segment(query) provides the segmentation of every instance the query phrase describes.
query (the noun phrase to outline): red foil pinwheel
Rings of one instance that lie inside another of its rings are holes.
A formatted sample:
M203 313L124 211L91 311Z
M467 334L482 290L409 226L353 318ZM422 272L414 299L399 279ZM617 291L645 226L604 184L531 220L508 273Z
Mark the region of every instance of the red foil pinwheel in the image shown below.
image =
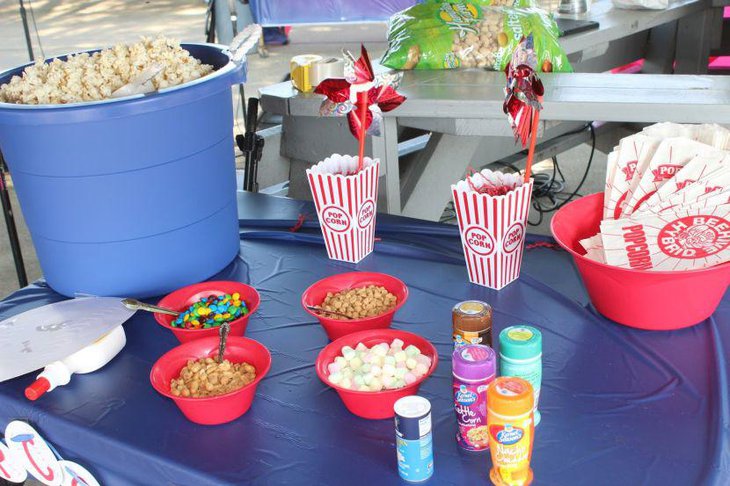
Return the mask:
M530 144L525 172L525 182L529 179L533 160L540 113L545 88L536 73L537 62L532 35L522 39L513 54L511 62L507 65L505 72L507 79L503 109L507 115L516 140L526 147L528 139Z
M360 119L361 108L366 108L365 112L364 129L368 135L379 135L382 117L382 113L390 111L399 106L407 98L397 93L395 87L401 78L399 74L387 73L375 76L366 48L362 45L360 58L355 60L351 54L346 53L346 78L329 78L320 83L313 92L327 96L320 109L320 115L327 116L347 115L349 127L353 136L360 138L361 130L363 124ZM364 103L365 107L360 106Z

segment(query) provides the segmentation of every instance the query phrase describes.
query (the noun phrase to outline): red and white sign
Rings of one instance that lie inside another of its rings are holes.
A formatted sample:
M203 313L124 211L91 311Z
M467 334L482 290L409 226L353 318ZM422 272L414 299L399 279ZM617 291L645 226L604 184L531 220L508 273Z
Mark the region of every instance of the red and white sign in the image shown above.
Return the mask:
M495 250L495 241L491 234L484 229L478 226L472 226L465 231L464 236L464 240L467 246L474 252L483 256L490 256Z
M503 251L506 253L511 253L518 249L525 239L525 229L523 223L518 221L513 224L507 231L503 240Z
M376 160L361 171L352 175L324 173L320 170L307 169L307 175L318 215L328 255L331 259L353 263L357 263L372 252L374 246L379 168L379 162Z
M667 180L672 178L685 166L681 165L666 164L657 166L657 168L652 170L654 178L653 182L657 182Z
M678 219L664 226L658 234L658 240L659 248L666 254L678 258L693 259L706 257L722 251L730 245L730 224L725 219L713 216L692 216Z
M671 209L659 214L648 213L618 220L605 220L601 222L601 232L607 264L631 269L667 271L692 270L710 267L730 260L730 205L725 204L708 208L681 209L676 211Z
M371 223L375 215L375 204L373 200L366 200L360 207L358 214L358 225L363 229L367 228Z
M336 232L346 232L350 227L350 217L345 210L336 206L328 206L322 210L321 220L327 227L329 229Z
M4 479L11 482L19 483L23 483L26 479L28 475L21 458L15 456L15 452L10 449L0 440L0 478Z
M452 186L452 194L460 230L469 279L473 283L495 289L500 289L518 278L520 273L524 247L525 234L524 230L528 216L532 189L532 180L530 182L502 196L491 196L467 190L459 190L456 185Z
M73 462L57 458L49 445L31 425L21 421L14 421L9 423L5 430L5 444L0 440L0 478L15 482L22 482L30 475L42 483L49 486L99 486L99 483L90 472L83 467Z

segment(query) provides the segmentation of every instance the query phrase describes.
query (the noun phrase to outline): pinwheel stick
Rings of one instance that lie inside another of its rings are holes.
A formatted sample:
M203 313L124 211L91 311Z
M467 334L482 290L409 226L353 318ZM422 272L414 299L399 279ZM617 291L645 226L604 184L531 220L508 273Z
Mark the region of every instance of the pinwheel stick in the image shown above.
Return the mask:
M368 104L368 91L361 91L357 93L359 112L358 114L360 123L359 124L359 130L358 134L359 146L358 172L362 170L364 166L364 155L366 131L366 127Z
M531 135L527 158L525 171L524 178L525 183L529 182L531 174L531 169L534 157L538 127L539 120L540 110L536 109L535 108L531 125Z

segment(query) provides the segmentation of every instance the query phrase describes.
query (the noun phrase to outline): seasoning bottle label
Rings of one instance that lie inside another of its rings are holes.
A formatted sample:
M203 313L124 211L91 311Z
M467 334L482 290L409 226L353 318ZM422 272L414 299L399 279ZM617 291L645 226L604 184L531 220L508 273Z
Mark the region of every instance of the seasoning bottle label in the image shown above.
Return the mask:
M492 329L478 332L468 331L456 330L453 336L454 348L456 349L469 344L478 344L491 345L491 330Z
M500 482L494 484L527 484L530 473L529 465L533 438L533 429L532 418L528 415L520 420L511 420L507 421L493 420L493 422L500 422L489 426L489 434L490 444L494 465L493 473L497 474Z
M457 442L463 449L476 451L488 449L489 439L487 423L487 401L486 396L487 384L468 384L455 380L453 385L454 403L458 423Z

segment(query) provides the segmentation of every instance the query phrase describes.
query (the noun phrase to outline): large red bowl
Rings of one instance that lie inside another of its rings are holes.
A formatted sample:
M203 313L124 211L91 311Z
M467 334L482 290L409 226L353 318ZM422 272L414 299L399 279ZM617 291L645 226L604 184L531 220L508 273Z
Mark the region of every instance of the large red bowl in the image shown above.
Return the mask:
M244 335L250 317L257 309L260 303L260 297L257 291L251 286L236 281L208 281L184 287L169 294L158 302L158 306L182 312L201 299L213 295L218 296L228 294L239 293L242 299L247 305L249 313L229 323L231 336L240 336ZM180 342L184 343L196 339L218 336L219 328L213 327L206 329L192 329L178 328L170 325L176 317L169 315L155 313L154 317L159 324L173 332Z
M199 339L179 345L159 358L152 368L150 378L153 388L162 395L172 399L188 420L201 425L216 425L233 421L247 412L252 404L257 385L269 371L271 364L271 355L265 346L251 339L237 336L228 336L224 358L234 363L247 362L256 369L256 377L253 382L238 390L225 394L213 397L195 398L175 396L170 391L170 381L178 377L188 360L217 356L219 341L218 337Z
M394 417L394 405L397 400L403 397L416 394L421 383L435 371L438 363L438 356L436 348L427 340L415 334L405 331L390 329L375 329L351 333L336 340L327 345L319 354L316 361L316 372L320 379L327 385L335 389L348 410L357 416L368 419L382 419ZM412 384L400 389L374 392L357 391L340 387L332 383L327 379L328 373L328 365L334 362L335 357L340 356L342 346L348 346L355 348L358 342L370 347L383 342L390 344L396 337L404 342L404 346L413 345L417 346L423 354L431 358L431 366L425 375Z
M551 230L558 244L572 255L593 304L598 311L609 319L631 327L650 330L672 330L691 326L701 322L710 316L718 306L730 282L730 263L699 270L669 272L665 271L645 271L621 268L600 263L585 257L579 240L596 235L599 231L603 208L603 193L598 193L583 197L564 206L552 217Z
M335 340L343 336L354 332L371 329L382 329L391 327L394 314L404 304L408 297L408 287L400 280L387 274L371 272L350 272L330 276L311 285L302 295L301 302L306 311L318 319L328 336L329 340ZM319 315L306 307L311 306L320 306L329 292L335 293L345 290L364 287L370 285L375 285L384 287L398 299L395 307L389 311L380 315L362 319L344 320Z

